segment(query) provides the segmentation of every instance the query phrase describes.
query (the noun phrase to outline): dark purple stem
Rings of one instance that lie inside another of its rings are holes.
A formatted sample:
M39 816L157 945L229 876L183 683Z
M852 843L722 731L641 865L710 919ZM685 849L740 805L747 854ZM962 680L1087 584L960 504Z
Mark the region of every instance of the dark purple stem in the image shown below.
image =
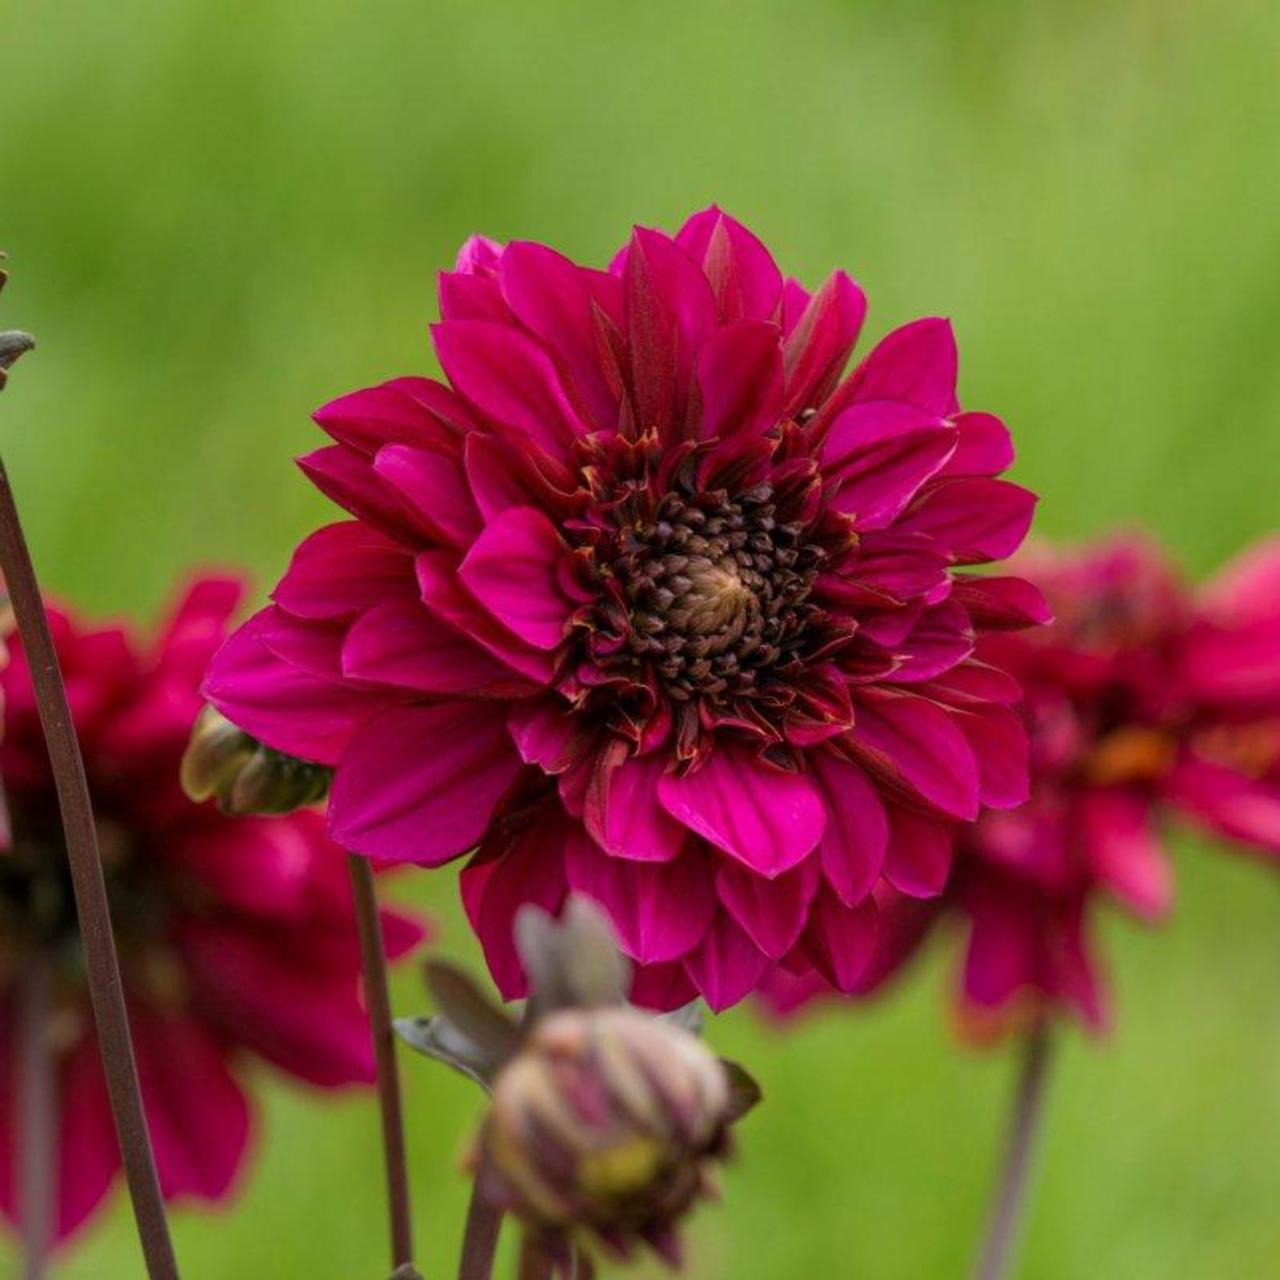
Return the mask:
M1011 1263L1020 1232L1027 1198L1032 1155L1042 1116L1050 1049L1049 1034L1045 1021L1039 1019L1026 1034L1002 1172L988 1231L978 1263L973 1272L974 1280L1003 1280Z
M479 1188L480 1178L474 1182L468 1210L457 1280L491 1280L494 1259L503 1214L482 1195Z
M112 1111L148 1275L153 1280L177 1280L178 1272L145 1119L87 780L40 592L4 463L0 460L0 562L28 662L58 796L89 983L89 990Z
M19 993L19 1110L15 1147L19 1213L24 1247L24 1273L26 1280L44 1280L54 1233L58 1139L55 1065L50 1052L49 1025L51 970L47 955L38 951L31 959L22 978Z
M552 1260L543 1244L534 1232L526 1230L522 1237L518 1269L518 1280L547 1280L552 1271Z
M362 960L365 996L375 1053L376 1075L380 1107L393 1269L413 1262L412 1221L404 1132L402 1098L395 1054L395 1038L392 1023L386 958L372 867L367 859L351 853L348 860Z

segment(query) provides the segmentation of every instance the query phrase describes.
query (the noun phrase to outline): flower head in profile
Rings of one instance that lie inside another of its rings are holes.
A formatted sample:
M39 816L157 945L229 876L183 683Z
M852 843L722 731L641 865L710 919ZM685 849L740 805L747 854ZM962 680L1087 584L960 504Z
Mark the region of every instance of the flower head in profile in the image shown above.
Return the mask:
M935 895L946 881L955 826L1026 797L1025 743L1012 680L972 656L980 635L1044 619L1040 596L1021 580L966 572L1014 551L1028 529L1033 495L997 477L1013 459L1008 433L994 416L959 409L956 344L946 321L925 319L890 333L846 376L866 308L861 290L840 271L813 293L782 276L761 242L714 208L691 218L674 237L639 228L606 271L582 267L542 245L471 240L441 282L435 350L448 382L405 377L335 400L315 416L335 442L301 460L303 471L352 518L319 530L299 547L268 608L251 620L216 658L205 688L222 715L269 747L334 769L329 816L334 839L376 859L434 866L471 854L461 879L465 903L504 995L525 990L511 925L522 902L557 911L572 889L604 904L638 968L636 998L670 1008L700 993L717 1009L743 998L777 966L818 970L841 988L856 985L875 938L875 885L883 878L908 895Z
M1142 538L1120 536L1070 551L1038 550L1018 563L1044 590L1056 615L1054 625L1021 635L989 638L979 655L1013 674L1022 683L1031 744L1032 796L1016 811L988 813L963 834L951 883L941 901L893 909L907 927L888 932L864 987L872 988L898 970L937 919L958 915L967 933L960 1002L962 1026L978 1034L1000 1031L1051 1012L1071 1013L1096 1030L1105 1025L1108 1011L1105 976L1091 937L1090 919L1098 902L1113 899L1141 919L1158 920L1172 903L1173 879L1160 836L1171 815L1190 816L1239 841L1274 852L1280 848L1280 554L1274 543L1249 553L1200 594L1190 592L1158 548ZM805 986L774 982L766 1006L787 1014L832 990L812 980Z
M95 804L103 865L149 1128L166 1197L218 1201L231 1191L248 1155L253 1121L243 1064L256 1057L303 1081L328 1087L373 1079L372 1045L359 994L359 951L343 853L327 839L319 813L304 810L282 819L233 818L187 800L178 784L179 763L200 704L199 681L243 590L235 580L206 577L193 584L152 643L116 625L92 625L51 607L49 615ZM16 1102L23 1034L17 1013L25 976L38 963L50 977L46 1045L55 1069L58 1235L74 1232L103 1200L121 1165L95 1037L57 800L22 643L13 637L11 661L0 677L4 700L0 766L10 812L0 869L0 1212L15 1219L18 1191L10 1175L27 1134ZM422 936L420 927L406 917L387 911L382 919L391 953L402 954Z

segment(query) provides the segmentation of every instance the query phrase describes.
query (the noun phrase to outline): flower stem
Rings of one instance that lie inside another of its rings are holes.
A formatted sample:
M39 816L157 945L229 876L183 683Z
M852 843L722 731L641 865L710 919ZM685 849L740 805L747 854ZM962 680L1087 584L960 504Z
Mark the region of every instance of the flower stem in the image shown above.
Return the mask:
M1003 1168L988 1230L978 1262L973 1272L974 1280L1002 1280L1008 1272L1020 1231L1027 1197L1031 1160L1042 1117L1050 1047L1047 1024L1039 1018L1026 1034L1010 1123Z
M177 1280L178 1270L170 1236L142 1102L97 839L97 833L81 754L41 596L6 470L0 460L0 562L28 662L58 796L87 971L90 994L108 1091L127 1181L148 1274L151 1280Z
M458 1272L458 1280L491 1280L493 1265L503 1212L494 1206L481 1194L478 1176L474 1183L466 1221L462 1251Z
M361 953L365 995L374 1046L388 1198L392 1267L397 1268L413 1262L412 1221L405 1145L402 1100L395 1054L386 958L372 867L366 858L350 853L348 860Z
M19 1122L16 1127L17 1185L24 1252L24 1273L26 1280L44 1280L53 1239L57 1186L57 1147L58 1143L56 1074L49 1043L49 1020L51 973L48 957L42 952L34 954L21 980L19 992Z

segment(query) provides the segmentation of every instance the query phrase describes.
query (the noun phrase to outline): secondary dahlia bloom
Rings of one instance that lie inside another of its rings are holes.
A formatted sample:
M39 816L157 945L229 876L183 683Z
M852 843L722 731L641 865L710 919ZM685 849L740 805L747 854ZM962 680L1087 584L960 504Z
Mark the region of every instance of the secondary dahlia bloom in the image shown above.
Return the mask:
M338 399L315 416L336 443L301 459L303 471L353 518L321 529L299 547L268 608L251 620L214 661L205 692L228 719L271 748L334 768L329 825L336 841L377 859L435 866L474 852L462 876L462 894L498 985L509 998L525 990L510 926L522 902L557 911L571 888L600 900L639 970L636 999L672 1007L700 993L717 1009L738 1002L777 964L817 968L842 988L857 984L875 935L874 885L883 877L907 894L936 894L946 880L954 826L1026 797L1025 743L1012 680L972 658L978 634L1044 619L1040 596L1022 580L963 572L1014 551L1028 528L1034 496L997 476L1013 459L1008 433L995 417L958 409L956 344L945 320L924 319L893 332L844 378L866 310L862 291L840 271L813 294L782 276L761 242L714 208L692 217L674 237L638 228L606 272L583 267L538 244L470 240L441 282L435 350L449 383L406 377Z
M320 814L307 810L282 819L232 818L186 800L178 785L179 762L200 703L200 679L243 590L234 580L208 577L194 583L152 644L119 627L90 625L52 607L49 615L95 804L103 862L146 1111L165 1197L218 1201L230 1193L246 1161L253 1125L246 1069L255 1057L311 1084L328 1087L373 1079L372 1044L359 993L359 952L343 852L326 839ZM46 1034L56 1070L57 1232L63 1238L83 1223L103 1200L121 1164L94 1032L55 791L23 647L13 637L11 662L0 677L4 702L0 765L11 821L0 863L0 1211L13 1221L18 1211L14 1172L25 1129L18 1105L20 987L37 956L53 977ZM382 919L391 954L401 955L422 937L417 923L388 911Z
M1090 917L1099 900L1113 898L1142 920L1160 919L1172 902L1172 873L1160 841L1161 827L1175 812L1203 821L1221 833L1274 852L1280 848L1280 547L1275 542L1249 553L1198 596L1189 591L1156 547L1140 538L1118 537L1079 549L1023 556L1019 566L1043 588L1055 613L1055 625L1022 635L989 638L978 653L1012 673L1025 689L1033 777L1031 801L1015 812L989 813L965 833L945 898L909 908L908 925L887 936L865 990L892 976L939 919L956 914L968 930L959 1005L963 1027L980 1034L1008 1029L1033 1016L1066 1011L1098 1030L1107 1020L1106 983L1090 937ZM773 983L765 1007L784 1015L833 993L830 986L810 980L805 985Z

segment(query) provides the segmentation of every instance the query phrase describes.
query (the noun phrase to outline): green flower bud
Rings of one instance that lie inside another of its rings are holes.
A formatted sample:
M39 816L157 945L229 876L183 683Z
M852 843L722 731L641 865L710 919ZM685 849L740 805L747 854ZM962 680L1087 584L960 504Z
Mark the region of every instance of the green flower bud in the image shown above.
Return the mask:
M181 766L181 783L187 795L198 803L214 797L224 812L234 815L287 813L324 799L332 777L329 768L301 760L266 746L234 725L211 706L206 706L197 721Z
M637 1241L647 1242L671 1262L679 1261L676 1225L700 1196L710 1192L709 1167L728 1152L728 1126L736 1116L732 1083L727 1067L694 1035L674 1024L626 1007L559 1010L536 1022L527 1039L494 1080L492 1109L478 1139L475 1161L483 1192L495 1202L549 1237L576 1235L597 1242L614 1255L627 1256Z

